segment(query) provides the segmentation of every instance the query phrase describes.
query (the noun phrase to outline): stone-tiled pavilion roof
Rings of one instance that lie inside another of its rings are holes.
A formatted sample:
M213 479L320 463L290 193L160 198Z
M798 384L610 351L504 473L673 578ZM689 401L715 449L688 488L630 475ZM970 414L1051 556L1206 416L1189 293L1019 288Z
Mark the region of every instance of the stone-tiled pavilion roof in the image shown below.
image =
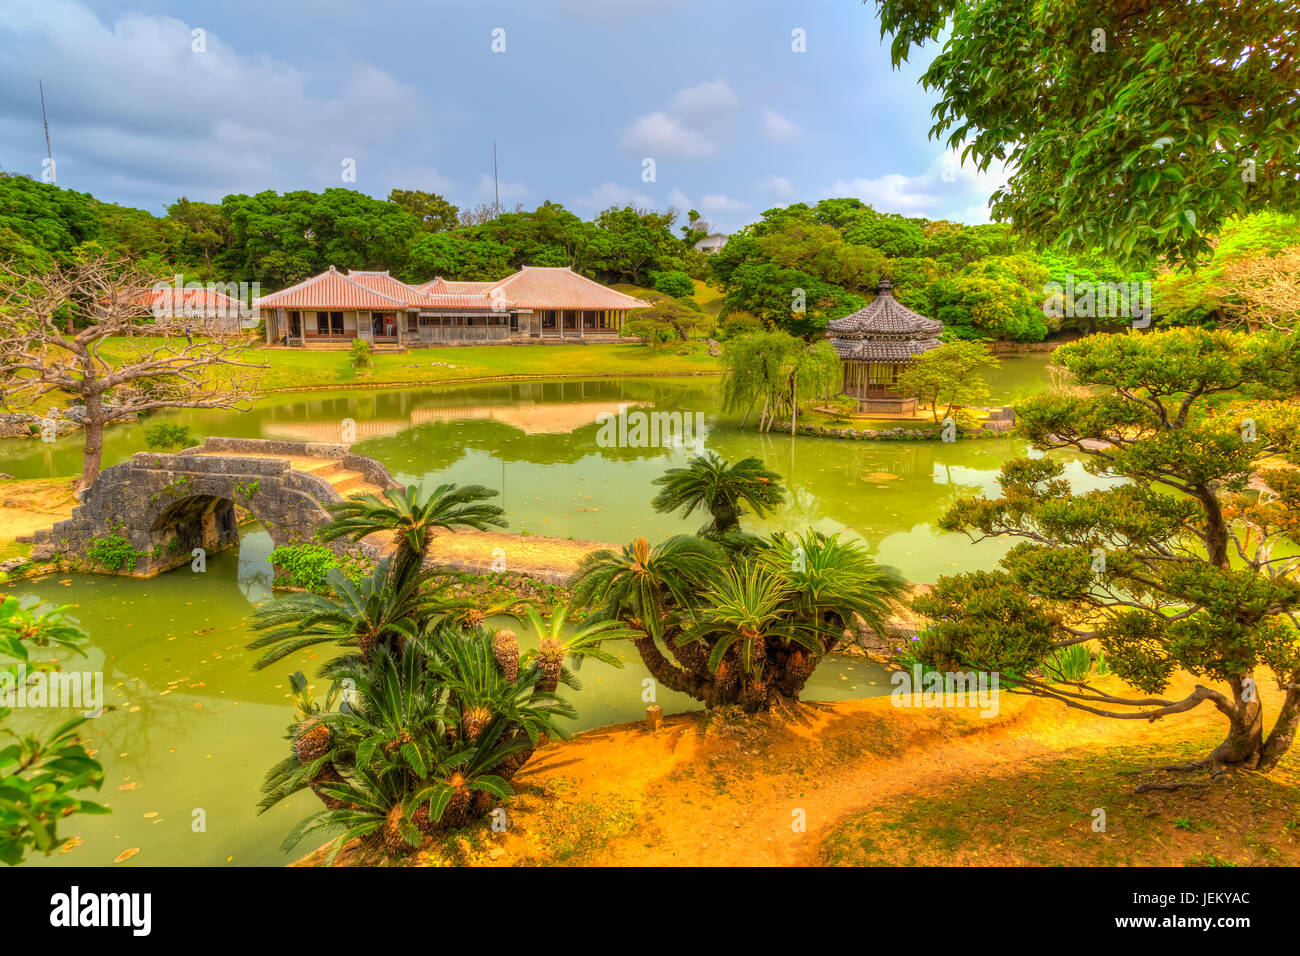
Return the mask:
M897 301L892 294L892 284L885 279L880 285L877 297L862 309L828 323L827 329L828 339L842 360L882 363L905 363L913 361L916 356L939 346L942 323L916 313Z

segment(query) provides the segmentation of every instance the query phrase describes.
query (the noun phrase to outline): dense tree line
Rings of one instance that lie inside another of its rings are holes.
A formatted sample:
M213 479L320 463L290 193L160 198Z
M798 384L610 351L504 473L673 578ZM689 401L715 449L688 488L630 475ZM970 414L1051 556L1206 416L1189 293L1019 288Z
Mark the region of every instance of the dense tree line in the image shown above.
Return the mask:
M348 188L228 195L215 205L180 197L162 216L98 201L90 195L12 175L0 176L0 257L38 269L57 259L98 254L128 258L160 275L182 273L192 279L258 283L274 290L325 270L331 264L343 269L385 269L406 280L426 280L436 275L465 280L489 280L504 277L524 265L565 266L602 281L651 286L662 272L704 276L705 258L688 244L689 225L674 234L677 213L611 207L589 222L556 203L546 202L532 211L460 210L436 193L395 189L385 201Z
M760 220L734 236L709 262L711 277L726 293L725 312L743 324L750 316L801 336L815 335L828 321L864 305L884 278L893 281L895 296L908 307L944 322L949 338L1040 341L1056 331L1085 331L1128 323L1128 317L1067 316L1059 318L1044 313L1045 285L1074 276L1077 281L1131 282L1151 279L1147 272L1130 272L1105 256L1072 254L1056 249L1041 253L1015 244L1009 228L1000 224L970 225L881 213L857 199L840 198L767 210Z
M460 209L432 192L394 189L386 201L349 189L228 195L218 205L179 198L163 216L98 201L92 196L15 176L0 175L0 257L36 273L58 260L127 257L147 272L204 280L258 282L269 292L335 266L345 269L386 269L408 282L439 276L465 280L500 279L524 265L563 266L634 293L653 286L668 299L647 340L675 339L687 325L696 333L712 323L692 300L694 279L706 279L724 292L721 334L771 328L814 339L830 320L864 306L885 278L902 304L943 322L949 339L1039 341L1055 334L1121 330L1134 320L1130 309L1108 308L1104 299L1083 298L1102 285L1138 289L1156 325L1256 325L1279 314L1287 328L1297 320L1288 256L1300 255L1300 217L1267 211L1227 222L1196 269L1139 268L1102 253L1072 251L1059 243L1043 250L1017 241L1008 225L971 225L882 213L851 197L770 209L708 258L692 247L707 227L692 210L678 227L676 213L612 207L588 221L558 204L546 201L533 210ZM1073 306L1056 315L1048 306L1048 288L1074 289Z

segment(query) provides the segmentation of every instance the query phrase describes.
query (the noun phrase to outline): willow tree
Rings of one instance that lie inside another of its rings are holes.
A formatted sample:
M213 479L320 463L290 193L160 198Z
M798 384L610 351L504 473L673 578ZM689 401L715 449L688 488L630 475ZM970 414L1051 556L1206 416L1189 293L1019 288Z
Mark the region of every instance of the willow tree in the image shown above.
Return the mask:
M913 608L930 621L919 656L937 669L978 669L1013 675L1011 689L1110 718L1155 721L1210 704L1227 719L1226 739L1205 758L1169 770L1273 769L1292 745L1300 719L1300 556L1300 471L1300 414L1292 401L1300 371L1300 336L1197 330L1091 337L1057 349L1057 359L1091 392L1039 396L1016 406L1018 427L1037 450L1069 449L1086 457L1089 472L1112 479L1105 489L1073 493L1060 462L1050 457L1012 460L1001 469L1002 497L960 499L941 519L940 528L974 538L1006 537L1022 539L1001 561L1001 568L941 578L932 592L913 601ZM1113 690L1090 681L1055 682L1045 664L1060 648L1091 641L1099 643L1109 667L1131 690ZM1281 691L1280 711L1267 734L1262 689L1270 681ZM1183 672L1205 681L1181 696L1166 695L1174 677ZM1144 789L1180 787L1187 783L1155 782Z
M40 274L28 275L12 265L0 264L0 402L6 407L25 407L54 392L84 402L84 460L78 489L88 488L100 473L104 427L109 421L163 408L244 408L254 398L262 364L245 361L248 342L239 334L192 337L178 332L171 324L155 324L151 305L156 277L125 262L95 257L80 261L56 263Z
M811 344L784 331L750 333L730 339L724 346L721 360L724 370L722 385L724 411L744 413L741 424L742 429L760 401L759 431L770 431L775 422L788 423L791 434L796 432L799 403L825 394L841 380L841 363L832 346L824 340Z

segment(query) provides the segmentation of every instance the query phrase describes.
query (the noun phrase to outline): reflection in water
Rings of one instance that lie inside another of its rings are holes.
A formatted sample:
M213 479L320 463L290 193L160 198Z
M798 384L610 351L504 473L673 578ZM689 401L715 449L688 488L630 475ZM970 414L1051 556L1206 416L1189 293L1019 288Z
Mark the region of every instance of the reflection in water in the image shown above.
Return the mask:
M991 541L976 545L934 530L940 510L959 496L995 492L998 467L1025 447L1013 439L907 443L864 442L757 434L717 415L717 381L684 379L503 383L425 390L280 396L260 403L250 412L180 411L153 419L190 425L197 434L251 437L326 435L349 417L358 424L358 451L381 459L399 480L429 486L444 482L479 483L502 489L512 530L619 542L640 534L655 539L696 528L704 519L652 514L653 479L669 466L685 464L688 452L680 448L604 448L597 444L595 415L623 404L673 412L705 412L707 447L731 459L755 454L787 478L790 505L757 525L757 530L812 528L855 536L914 581L932 581L941 573L992 565L1007 546ZM103 798L115 811L109 816L77 818L67 831L84 842L44 864L105 865L134 848L128 862L157 865L273 864L284 861L278 843L297 820L318 808L313 797L301 795L259 818L254 815L261 779L286 752L282 734L293 713L287 673L298 668L313 677L330 651L304 651L269 671L252 672L247 618L252 606L270 596L269 535L246 530L239 550L210 556L205 574L183 568L150 580L75 575L10 585L11 592L66 605L93 637L87 664L76 659L68 666L104 669L110 711L92 722L86 735L108 772ZM631 646L611 646L627 665L621 671L590 660L583 669L576 730L636 719L643 714L642 668ZM0 446L0 469L21 477L72 474L80 469L80 438L76 436L51 443L9 441ZM808 699L836 699L889 692L883 668L834 657L818 668L807 688ZM1042 359L1008 360L995 387L1005 399L1045 381ZM109 429L104 463L113 464L143 449L143 422ZM695 708L685 696L660 690L658 701L669 714ZM1067 475L1082 488L1099 483L1069 461ZM53 722L68 714L27 714L21 720ZM191 826L197 810L204 811L205 831Z

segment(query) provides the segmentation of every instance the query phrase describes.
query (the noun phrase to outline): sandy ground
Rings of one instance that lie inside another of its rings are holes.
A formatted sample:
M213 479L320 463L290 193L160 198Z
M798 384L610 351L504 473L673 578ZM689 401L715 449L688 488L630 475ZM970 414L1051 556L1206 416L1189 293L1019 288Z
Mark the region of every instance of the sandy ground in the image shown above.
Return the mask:
M894 707L888 697L810 705L767 718L705 721L701 714L672 717L655 733L636 723L593 731L542 748L515 780L517 794L507 807L511 823L504 834L479 825L427 846L407 861L414 865L502 865L572 863L604 865L815 865L825 862L824 841L862 810L900 805L913 796L930 794L956 784L1016 788L1018 776L1042 758L1089 755L1204 736L1209 742L1221 738L1222 721L1210 707L1155 723L1100 718L1044 701L1003 694L998 716L985 718L973 709L906 709ZM1294 753L1271 778L1296 787L1300 762ZM1116 776L1114 793L1131 796L1135 778ZM1266 714L1276 715L1280 694L1264 689ZM1169 794L1137 796L1158 811ZM1188 678L1170 689L1169 697L1184 692L1194 683ZM1150 758L1137 758L1134 769L1150 767ZM367 862L348 852L340 862Z
M482 532L463 528L454 533L440 532L434 536L425 566L448 568L482 574L500 571L526 575L548 583L561 584L567 581L586 555L603 548L618 548L613 545L591 541L496 532Z
M17 537L30 535L37 530L69 517L77 502L73 492L73 478L60 479L8 480L0 481L0 541L11 542Z

